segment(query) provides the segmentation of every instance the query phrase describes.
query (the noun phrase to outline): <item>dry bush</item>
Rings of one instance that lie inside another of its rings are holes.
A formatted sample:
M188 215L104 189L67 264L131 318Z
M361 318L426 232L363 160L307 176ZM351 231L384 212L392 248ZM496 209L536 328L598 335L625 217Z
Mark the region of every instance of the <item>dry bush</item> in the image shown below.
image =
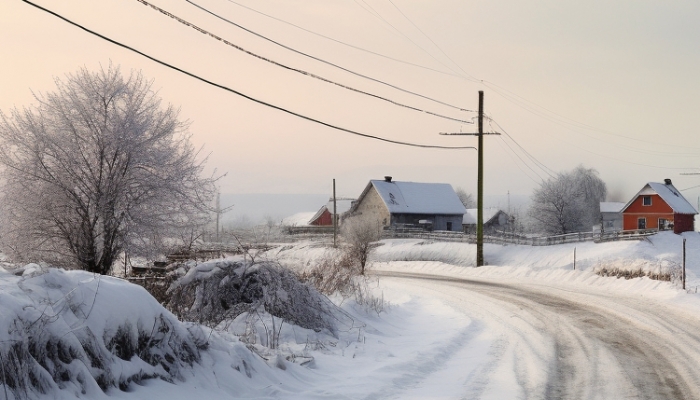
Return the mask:
M386 304L383 298L374 296L370 287L373 278L361 274L361 267L352 251L342 251L339 253L327 254L323 257L311 268L300 274L300 279L313 285L320 292L326 295L340 294L344 299L353 298L357 304L362 306L369 311L373 311L378 314L385 310Z
M218 326L223 322L232 320L244 313L254 314L263 312L292 324L319 332L323 330L335 335L336 307L310 285L301 282L294 273L274 263L266 262L254 264L230 261L213 261L200 264L193 268L172 285L168 308L182 319L197 322L213 328Z
M667 260L659 260L655 261L645 260L625 261L621 260L615 261L609 261L599 262L594 268L594 272L598 275L606 277L615 277L629 279L645 277L655 280L673 282L677 282L681 280L682 268L678 263Z

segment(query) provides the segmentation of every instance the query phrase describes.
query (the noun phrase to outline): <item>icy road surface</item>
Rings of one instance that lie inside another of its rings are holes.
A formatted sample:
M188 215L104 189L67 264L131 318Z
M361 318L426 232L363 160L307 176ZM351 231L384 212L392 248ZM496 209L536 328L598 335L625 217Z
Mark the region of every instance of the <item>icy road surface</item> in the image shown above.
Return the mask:
M401 380L400 373L382 395L378 392L366 398L388 398L549 399L679 399L700 398L700 320L687 310L678 309L659 300L637 295L608 293L586 289L562 290L552 284L514 283L502 284L490 279L476 279L391 271L377 271L382 286L398 289L410 296L439 299L473 322L470 336L454 337L455 344L448 354L435 354L436 359L420 361L434 367L426 369L424 375L411 374L411 379ZM452 385L450 391L440 385Z

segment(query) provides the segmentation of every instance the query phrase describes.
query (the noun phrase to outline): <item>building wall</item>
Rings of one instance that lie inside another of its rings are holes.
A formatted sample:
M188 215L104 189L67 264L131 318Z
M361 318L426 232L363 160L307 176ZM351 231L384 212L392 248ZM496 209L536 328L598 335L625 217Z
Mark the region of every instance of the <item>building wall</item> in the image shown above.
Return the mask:
M319 226L331 226L333 225L332 216L328 209L326 209L318 218L310 223L310 225Z
M618 212L601 212L602 228L603 232L615 232L619 231L623 229L623 221L622 214Z
M674 232L678 234L684 232L691 231L695 231L694 222L694 215L688 214L676 214L674 220Z
M644 194L637 197L627 208L623 213L623 230L634 230L638 229L638 222L640 218L646 218L646 225L645 229L659 229L659 219L664 219L668 221L674 221L675 228L674 214L672 208L656 194ZM644 205L642 199L647 196L651 198L651 205Z
M369 191L358 205L354 214L355 215L362 215L377 221L383 226L389 226L391 221L389 212L386 206L374 187L371 187Z

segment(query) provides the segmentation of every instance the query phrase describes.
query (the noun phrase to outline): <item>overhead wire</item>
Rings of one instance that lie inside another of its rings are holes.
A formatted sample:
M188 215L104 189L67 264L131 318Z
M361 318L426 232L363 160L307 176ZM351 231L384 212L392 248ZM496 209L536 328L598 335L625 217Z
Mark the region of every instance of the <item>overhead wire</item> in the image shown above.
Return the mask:
M235 49L261 60L282 68L328 83L332 84L347 90L372 97L376 99L391 103L391 104L427 114L433 116L458 122L471 123L468 121L455 118L401 103L387 98L354 88L344 84L336 82L313 73L283 64L266 57L259 55L208 31L162 8L150 3L145 0L135 0L171 18L180 23L221 42Z
M468 112L477 112L474 110L468 109L454 105L414 92L375 78L362 74L326 60L301 51L281 43L230 20L190 0L185 0L186 2L215 17L225 22L267 41L292 52L325 64L359 77L382 85L387 86L405 93L419 97L429 101L461 111ZM242 7L255 11L230 0L229 1ZM279 21L286 22L272 17L265 14L261 14ZM304 28L298 27L304 30Z
M29 0L21 0L24 2L36 8L52 15L78 28L99 38L140 55L152 61L200 81L215 87L237 95L246 99L291 115L329 128L365 138L372 139L389 143L413 147L454 150L469 149L476 149L471 146L448 146L426 145L394 140L363 133L338 126L292 111L287 109L258 99L226 86L211 81L147 54L92 30L53 11L34 3Z
M472 76L468 73L456 62L429 36L415 23L391 0L388 0L389 2L398 12L426 38L450 61L465 75L474 82L478 82L478 79Z
M447 72L396 58L388 56L384 54L372 51L316 32L277 17L265 13L232 0L227 0L228 2L255 13L293 27L300 30L350 48L376 56L407 65L427 70L441 74L457 77L461 77L460 75L453 72ZM187 0L194 5L191 1Z
M541 162L530 153L511 136L499 123L489 116L487 116L489 124L494 123L498 127L502 134L509 138L531 161L547 175L550 177L554 177L558 174Z
M444 67L464 78L465 78L452 68L444 63L422 47L388 21L377 11L370 5L363 0L360 0L368 6L371 11L367 10L366 8L361 6L357 0L353 1L364 10L374 17L379 19L400 35L433 59Z
M561 115L545 107L539 105L518 95L511 91L489 81L481 80L483 84L491 89L497 94L519 107L535 115L564 127L570 126L585 130L598 132L606 135L615 136L623 139L660 146L665 146L671 148L678 148L700 150L700 148L696 147L681 146L667 143L661 143L630 136L620 134L595 127ZM621 146L636 152L651 154L659 154L658 149L652 152L648 152L641 150L637 150L630 146L622 145L615 143L616 146ZM697 157L697 154L686 154L686 156L693 156ZM583 136L592 137L592 136L578 132ZM595 137L596 141L602 139ZM675 152L671 155L678 156ZM664 153L669 155L672 153Z
M474 82L478 82L491 89L503 98L533 114L549 121L558 123L563 126L572 126L630 140L661 146L689 149L700 149L696 147L678 146L672 144L655 142L616 133L598 128L594 126L580 122L557 113L545 107L539 105L493 82L476 78L467 72L457 63L453 60L423 31L414 23L410 19L393 1L388 0L399 12L429 40L451 61L456 65L463 74L458 73L451 69L455 73L453 74L410 63L409 64L434 71ZM381 54L372 52L331 38L306 29L279 18L266 14L247 6L240 4L233 0L226 0L241 7L270 18L332 41L370 53L382 57L386 57ZM643 150L639 150L627 145L621 145L630 151L649 154L651 152ZM685 157L695 157L698 155L692 154L684 154ZM389 58L394 61L407 63L402 60ZM652 154L659 154L658 150L654 150ZM674 156L680 156L676 153L673 153ZM535 112L535 108L541 110ZM621 146L617 142L615 146Z

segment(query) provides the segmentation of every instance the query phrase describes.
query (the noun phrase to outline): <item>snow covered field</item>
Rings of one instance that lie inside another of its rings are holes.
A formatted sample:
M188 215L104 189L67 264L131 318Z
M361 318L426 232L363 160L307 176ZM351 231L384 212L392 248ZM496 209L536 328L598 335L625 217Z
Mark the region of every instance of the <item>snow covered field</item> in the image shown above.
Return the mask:
M117 279L77 272L43 271L38 265L26 268L23 276L0 272L3 357L7 357L9 345L23 341L22 333L40 320L44 330L66 340L69 356L53 357L54 370L66 369L64 382L46 384L46 393L19 393L19 397L68 398L180 399L203 398L345 399L578 398L697 398L700 379L700 298L695 292L700 283L700 234L673 235L665 232L644 241L569 244L545 247L485 245L486 267L473 268L474 245L406 240L385 241L373 251L370 286L391 305L379 314L350 300L334 298L346 319L336 337L286 325L278 351L257 355L227 331L213 332L197 325L178 321L140 288ZM107 345L125 323L134 328L134 336L173 342L172 368L161 370L139 359L148 355L140 346L126 360L115 356L115 348ZM644 277L627 280L596 275L595 270L606 267L674 270L681 265L682 238L687 240L688 291L681 290L679 282L661 282ZM82 354L78 347L88 337L86 328L102 340L104 365L110 379L124 380L123 390L112 388L104 395L97 385L89 382L88 354ZM302 270L332 250L314 242L279 247L265 256ZM154 336L155 321L168 328L166 333ZM160 376L164 379L138 379L138 374ZM179 346L191 349L190 355L176 352ZM0 397L14 398L12 391L0 391ZM576 271L572 268L576 247ZM17 326L17 315L25 325Z

